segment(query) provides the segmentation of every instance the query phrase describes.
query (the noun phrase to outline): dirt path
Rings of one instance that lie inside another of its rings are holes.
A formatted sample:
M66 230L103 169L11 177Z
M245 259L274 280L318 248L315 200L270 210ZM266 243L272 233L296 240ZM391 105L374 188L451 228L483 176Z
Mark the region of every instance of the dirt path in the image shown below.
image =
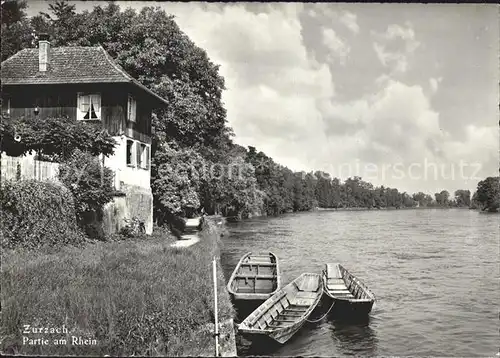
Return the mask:
M187 235L182 235L180 239L170 245L172 247L188 247L193 245L200 241L200 237L196 234L191 234Z

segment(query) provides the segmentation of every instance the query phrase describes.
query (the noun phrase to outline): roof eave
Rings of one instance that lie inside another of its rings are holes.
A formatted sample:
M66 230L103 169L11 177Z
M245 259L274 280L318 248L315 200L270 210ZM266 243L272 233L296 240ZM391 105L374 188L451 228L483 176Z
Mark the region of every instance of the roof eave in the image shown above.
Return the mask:
M158 95L148 88L142 84L135 80L134 79L131 83L145 92L155 99L161 106L159 107L163 107L169 104L169 102L165 99L162 97Z
M128 83L140 89L145 92L157 102L159 103L161 107L168 105L169 103L168 101L137 81L133 80L125 81L122 82L116 81L111 82L107 81L101 81L77 82L49 82L39 83L33 82L29 83L25 82L11 82L2 80L2 87L7 86L33 86L40 85L38 86L49 85L67 85L90 84L111 84Z

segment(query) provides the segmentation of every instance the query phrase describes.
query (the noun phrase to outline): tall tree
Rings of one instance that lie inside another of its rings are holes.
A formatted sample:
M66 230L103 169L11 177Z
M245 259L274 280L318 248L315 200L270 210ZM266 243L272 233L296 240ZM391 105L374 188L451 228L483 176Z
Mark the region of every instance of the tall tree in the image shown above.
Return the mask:
M437 205L442 207L446 207L449 206L449 192L445 190L444 190L439 193L435 193L435 200Z
M414 200L419 203L417 204L421 207L424 207L428 205L428 202L427 202L425 193L421 192L419 192L412 195L413 200Z
M500 177L488 177L484 180L479 182L477 188L477 199L478 203L482 206L482 210L487 210L491 212L499 211L498 210L500 207Z
M25 1L8 0L1 3L1 34L2 39L1 44L1 61L3 61L17 52L21 49L34 46L34 35L26 14L27 5Z
M455 196L455 201L457 206L462 207L469 207L471 203L471 194L470 190L456 190L454 194Z

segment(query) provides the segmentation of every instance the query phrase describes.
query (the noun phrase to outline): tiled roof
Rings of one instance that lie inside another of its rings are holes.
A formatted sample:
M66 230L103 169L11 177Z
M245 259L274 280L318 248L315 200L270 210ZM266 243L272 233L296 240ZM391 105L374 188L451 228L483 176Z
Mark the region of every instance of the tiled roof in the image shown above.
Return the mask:
M136 80L122 69L101 46L95 47L78 47L52 47L49 51L49 58L47 71L39 72L39 50L35 48L24 49L9 58L1 63L1 77L2 85L45 84L95 83L133 83L166 104L165 99L157 95Z

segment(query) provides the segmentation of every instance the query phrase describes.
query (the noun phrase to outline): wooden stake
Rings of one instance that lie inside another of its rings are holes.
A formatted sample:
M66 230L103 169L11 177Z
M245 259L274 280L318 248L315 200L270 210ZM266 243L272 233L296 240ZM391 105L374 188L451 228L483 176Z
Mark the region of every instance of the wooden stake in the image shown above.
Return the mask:
M217 357L219 356L218 335L219 337L218 326L218 312L217 291L217 282L216 263L216 259L214 255L213 264L213 271L214 293L214 303L215 307L214 314L215 327L214 331L215 335L215 356Z

